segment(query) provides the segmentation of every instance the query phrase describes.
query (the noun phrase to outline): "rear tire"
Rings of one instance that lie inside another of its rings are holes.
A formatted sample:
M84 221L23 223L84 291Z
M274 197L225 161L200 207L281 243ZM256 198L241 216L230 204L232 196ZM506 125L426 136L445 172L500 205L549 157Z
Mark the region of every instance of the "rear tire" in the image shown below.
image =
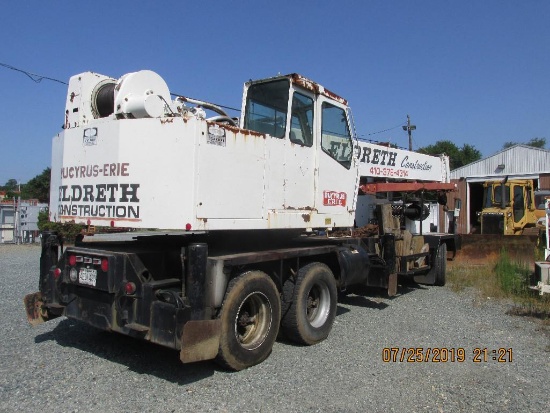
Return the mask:
M291 278L284 283L283 290L283 295L286 303L291 302L288 310L284 315L281 325L285 334L291 340L303 344L310 345L315 344L327 338L331 330L336 313L337 301L337 294L336 281L329 267L321 263L310 263L299 270L295 278Z
M238 371L260 363L269 356L277 336L281 317L281 306L279 293L273 281L264 273L260 271L251 271L240 275L230 282L220 313L221 327L220 345L216 362L226 368Z

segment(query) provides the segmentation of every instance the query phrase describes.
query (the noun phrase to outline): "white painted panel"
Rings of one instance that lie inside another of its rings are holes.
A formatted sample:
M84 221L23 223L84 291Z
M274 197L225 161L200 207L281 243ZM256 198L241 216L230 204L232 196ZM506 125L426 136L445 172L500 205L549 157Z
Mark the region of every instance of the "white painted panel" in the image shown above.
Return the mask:
M360 168L360 175L363 176L392 179L421 180L440 182L447 182L446 167L442 158L405 150L388 147L366 142L359 141L355 148L355 154L359 162Z
M197 218L202 219L223 218L258 219L264 217L265 170L266 162L266 138L253 134L245 134L221 127L210 125L210 132L200 136L198 150L197 191ZM215 130L220 139L215 143L209 142L208 134Z

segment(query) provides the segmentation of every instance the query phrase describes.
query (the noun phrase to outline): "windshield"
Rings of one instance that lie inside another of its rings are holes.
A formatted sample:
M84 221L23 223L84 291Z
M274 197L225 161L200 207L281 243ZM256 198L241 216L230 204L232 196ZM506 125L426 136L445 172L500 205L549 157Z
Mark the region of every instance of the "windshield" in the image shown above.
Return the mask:
M495 183L497 184L490 185L484 188L484 207L489 208L502 205L503 187L504 189L504 204L508 206L510 199L510 187L499 183Z

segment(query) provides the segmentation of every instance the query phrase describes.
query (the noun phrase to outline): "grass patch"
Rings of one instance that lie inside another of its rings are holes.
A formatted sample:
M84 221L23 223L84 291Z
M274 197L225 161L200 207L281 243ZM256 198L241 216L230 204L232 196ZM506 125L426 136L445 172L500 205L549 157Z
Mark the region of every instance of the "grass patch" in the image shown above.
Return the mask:
M498 280L498 284L507 297L523 297L530 293L531 290L529 288L532 271L525 263L516 263L511 261L507 251L503 249L495 266L494 271Z
M531 265L512 261L507 251L503 248L496 263L489 263L482 265L454 265L448 270L447 278L450 288L456 292L469 288L474 288L479 292L480 298L510 299L516 306L508 313L516 315L530 316L540 318L550 325L550 295L541 296L535 291L529 288L532 283L533 270Z

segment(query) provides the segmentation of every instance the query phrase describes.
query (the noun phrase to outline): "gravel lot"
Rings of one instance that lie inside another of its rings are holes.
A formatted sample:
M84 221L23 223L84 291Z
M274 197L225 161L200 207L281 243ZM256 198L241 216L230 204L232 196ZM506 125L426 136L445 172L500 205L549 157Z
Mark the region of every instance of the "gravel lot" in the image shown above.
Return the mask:
M400 295L391 299L370 295L351 295L341 299L333 331L327 340L317 346L303 347L277 341L271 356L262 364L238 373L229 373L208 362L186 365L180 364L178 352L125 337L96 330L86 325L62 318L32 328L27 323L22 301L24 295L37 290L40 248L35 246L0 245L0 263L1 315L0 412L43 411L70 412L108 411L131 412L143 411L176 412L190 411L247 412L425 412L541 412L550 410L550 328L537 321L506 315L507 305L489 300L480 300L471 292L457 294L444 287L401 288ZM382 362L384 347L465 348L465 362ZM513 348L512 362L494 362L490 352L488 362L476 363L472 362L474 348Z

